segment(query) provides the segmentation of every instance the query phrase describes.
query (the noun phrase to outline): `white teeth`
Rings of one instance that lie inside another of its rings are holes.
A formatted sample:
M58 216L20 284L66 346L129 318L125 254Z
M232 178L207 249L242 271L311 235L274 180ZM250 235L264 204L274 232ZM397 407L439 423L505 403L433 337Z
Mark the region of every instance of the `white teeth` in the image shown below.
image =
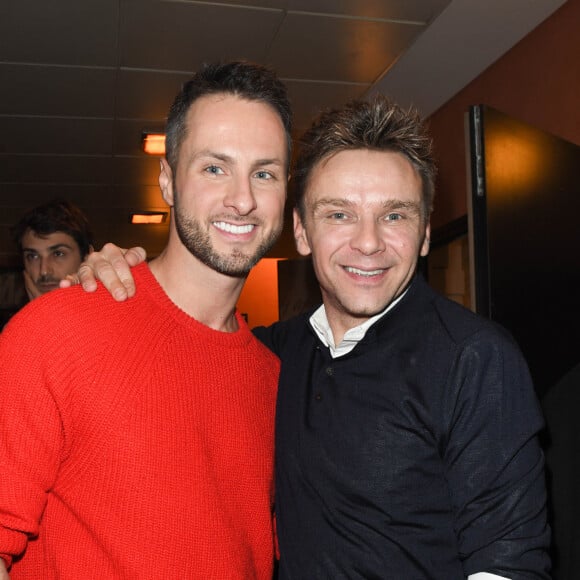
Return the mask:
M366 277L369 277L381 274L383 271L383 269L379 269L371 271L365 271L352 267L348 267L348 266L344 268L347 272Z
M251 224L243 225L239 226L224 222L214 222L213 225L217 228L226 232L236 234L245 234L249 233L253 230L255 226Z

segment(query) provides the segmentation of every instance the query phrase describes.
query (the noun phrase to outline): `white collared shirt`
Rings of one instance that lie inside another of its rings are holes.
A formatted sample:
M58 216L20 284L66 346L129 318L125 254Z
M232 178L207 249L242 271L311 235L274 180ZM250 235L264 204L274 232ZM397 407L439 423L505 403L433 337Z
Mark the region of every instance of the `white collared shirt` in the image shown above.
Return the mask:
M383 311L367 320L363 323L355 327L348 330L345 334L341 342L338 346L334 344L334 337L328 321L324 305L321 305L313 314L310 318L310 323L323 344L329 348L332 358L337 358L346 354L353 350L358 343L362 340L371 326L399 303L408 290L404 292L386 307Z

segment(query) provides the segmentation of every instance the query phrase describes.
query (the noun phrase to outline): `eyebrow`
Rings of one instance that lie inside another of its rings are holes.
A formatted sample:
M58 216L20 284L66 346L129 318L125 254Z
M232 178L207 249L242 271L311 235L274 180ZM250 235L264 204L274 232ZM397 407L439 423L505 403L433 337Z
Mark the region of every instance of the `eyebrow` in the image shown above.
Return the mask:
M420 213L421 209L421 203L413 201L391 200L382 205L387 209L405 209L416 212Z
M65 243L60 243L47 247L48 251L53 251L62 248L66 248L72 250L74 250L73 246L70 245ZM40 251L36 248L32 248L24 247L22 249L23 252L38 252Z
M323 198L318 200L313 204L312 209L315 212L320 209L328 206L343 207L350 207L354 205L351 201L341 198Z
M389 210L404 209L420 213L421 209L421 204L414 201L406 201L395 199L387 200L382 204L383 209ZM341 207L352 207L356 204L347 199L341 198L323 198L318 200L313 204L312 209L315 212L320 209L328 206Z
M192 160L206 157L216 159L227 163L234 164L236 163L235 158L227 154L206 149L192 155ZM252 165L255 168L270 165L274 165L282 167L286 166L286 162L276 157L271 158L264 158L255 160Z

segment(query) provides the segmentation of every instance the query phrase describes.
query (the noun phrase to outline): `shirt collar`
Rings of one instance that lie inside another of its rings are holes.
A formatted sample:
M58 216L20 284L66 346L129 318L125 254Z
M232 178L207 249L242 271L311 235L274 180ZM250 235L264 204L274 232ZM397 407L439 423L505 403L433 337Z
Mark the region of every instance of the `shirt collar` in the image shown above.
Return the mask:
M386 307L383 311L367 320L361 324L348 330L339 345L335 345L333 335L327 317L324 304L319 307L312 315L309 320L312 327L323 344L328 348L333 359L344 355L352 351L355 347L364 337L371 326L397 305L407 292L408 287L404 292Z

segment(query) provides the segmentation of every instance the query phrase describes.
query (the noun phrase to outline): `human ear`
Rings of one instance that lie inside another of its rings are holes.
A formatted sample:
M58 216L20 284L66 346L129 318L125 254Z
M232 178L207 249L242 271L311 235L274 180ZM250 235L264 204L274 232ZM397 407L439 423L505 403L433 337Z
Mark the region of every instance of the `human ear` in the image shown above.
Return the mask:
M310 243L309 245L307 234L298 210L295 208L293 211L294 231L294 235L297 251L303 256L307 256L311 254Z
M420 254L423 257L427 256L429 252L430 244L430 236L431 232L430 223L428 222L426 226L423 242L421 247Z
M165 158L160 159L160 165L159 184L162 194L163 198L167 204L173 208L174 202L173 177L171 168Z

